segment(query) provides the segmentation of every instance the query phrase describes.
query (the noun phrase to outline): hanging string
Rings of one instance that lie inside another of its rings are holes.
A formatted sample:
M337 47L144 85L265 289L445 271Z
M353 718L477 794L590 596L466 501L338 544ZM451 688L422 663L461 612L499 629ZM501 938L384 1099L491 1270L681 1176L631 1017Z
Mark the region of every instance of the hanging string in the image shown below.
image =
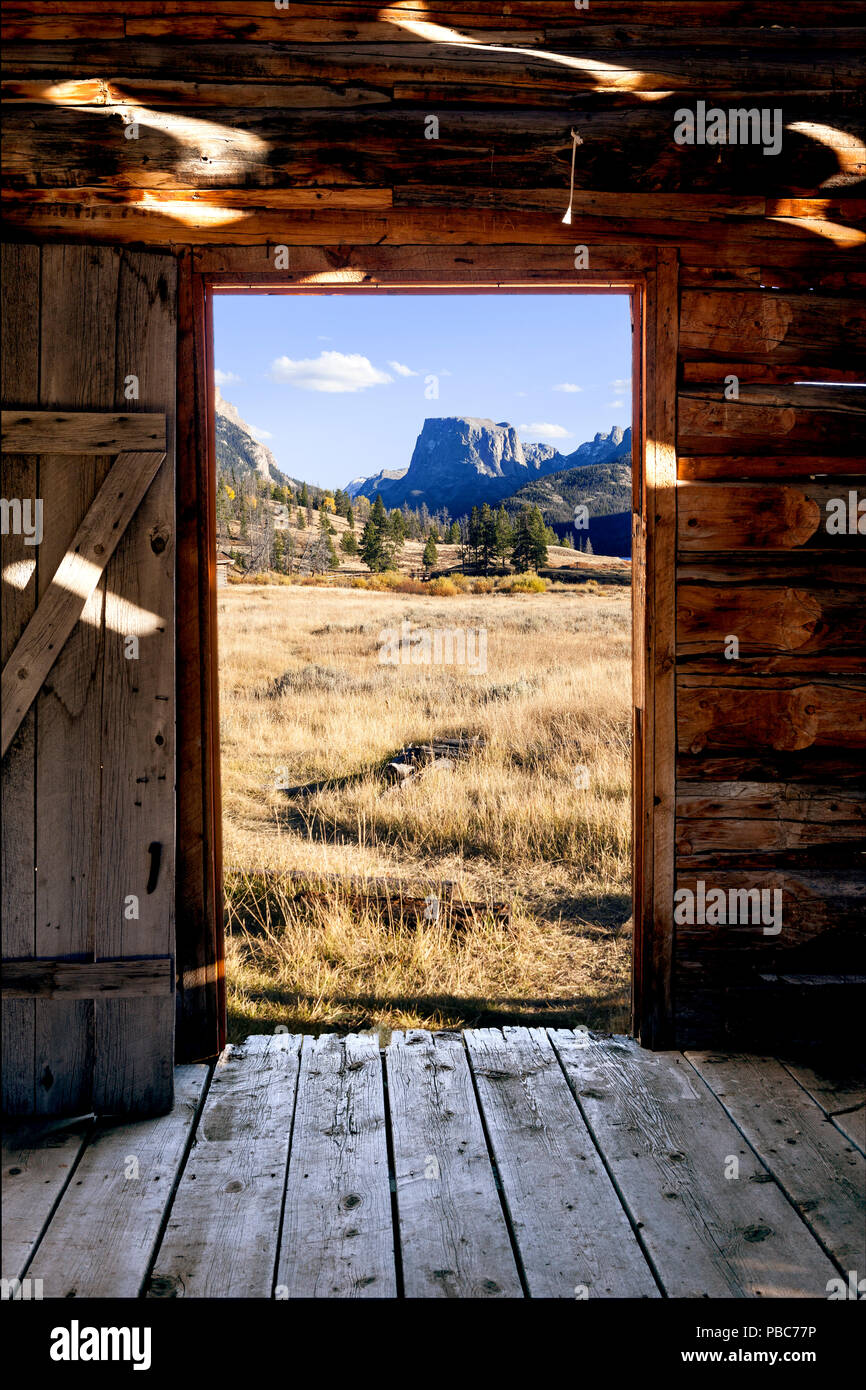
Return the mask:
M583 143L582 139L576 131L571 129L572 145L570 191L569 204L565 214L561 222L566 225L571 225L572 219L572 210L574 190L575 162L577 146Z

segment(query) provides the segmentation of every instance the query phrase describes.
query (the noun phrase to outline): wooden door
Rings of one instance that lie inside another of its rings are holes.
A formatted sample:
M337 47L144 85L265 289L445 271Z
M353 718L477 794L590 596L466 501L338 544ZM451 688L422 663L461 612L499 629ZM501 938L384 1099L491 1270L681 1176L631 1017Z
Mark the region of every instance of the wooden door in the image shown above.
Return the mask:
M175 674L174 669L174 409L176 344L175 264L171 257L90 246L4 246L3 400L10 451L2 453L3 499L41 505L41 540L34 544L5 509L2 566L2 652L11 738L3 757L2 812L4 1110L13 1113L152 1113L168 1109L172 1100L174 1017ZM24 689L39 675L39 693Z

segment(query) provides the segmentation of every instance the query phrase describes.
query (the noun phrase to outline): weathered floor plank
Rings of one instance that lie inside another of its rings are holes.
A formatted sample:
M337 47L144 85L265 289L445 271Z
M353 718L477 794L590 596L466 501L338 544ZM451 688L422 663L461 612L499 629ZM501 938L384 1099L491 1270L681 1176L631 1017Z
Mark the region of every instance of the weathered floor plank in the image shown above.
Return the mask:
M545 1031L540 1028L507 1027L502 1029L467 1030L465 1037L482 1110L529 1293L533 1297L659 1297L658 1287L599 1156Z
M840 1131L866 1156L866 1079L862 1076L841 1076L831 1077L805 1064L783 1060L785 1068L816 1102Z
M645 1053L628 1037L599 1039L566 1030L549 1030L580 1105L667 1294L674 1297L826 1297L827 1281L837 1277L837 1270L803 1224L704 1082L680 1053Z
M462 1036L412 1030L394 1033L386 1055L404 1289L407 1297L445 1297L460 1298L521 1297L523 1292L496 1186Z
M165 1115L133 1123L97 1125L91 1135L71 1183L67 1186L28 1270L30 1278L42 1278L44 1298L101 1297L136 1297L141 1293L156 1247L161 1226L186 1149L209 1070L205 1065L189 1065L175 1069L176 1094L172 1110Z
M685 1054L777 1181L808 1226L843 1269L866 1269L866 1159L773 1057L724 1055L703 1051Z
M49 1121L37 1125L19 1125L4 1135L2 1153L2 1275L4 1279L20 1278L42 1235L54 1207L65 1187L86 1142L91 1126L90 1120Z
M303 1039L277 1278L276 1297L396 1297L397 1287L382 1066L378 1037L325 1035Z
M219 1059L148 1286L148 1297L271 1297L298 1068L300 1037L291 1034L251 1036L242 1044L228 1046Z

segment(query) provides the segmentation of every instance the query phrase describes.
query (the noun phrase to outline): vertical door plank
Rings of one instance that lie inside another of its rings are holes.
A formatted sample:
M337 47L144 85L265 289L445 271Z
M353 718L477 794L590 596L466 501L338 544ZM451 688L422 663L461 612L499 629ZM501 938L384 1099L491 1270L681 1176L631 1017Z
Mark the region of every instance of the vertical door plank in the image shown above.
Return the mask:
M521 1298L522 1288L497 1190L462 1036L412 1030L394 1033L386 1054L403 1277L406 1297Z
M100 761L104 576L55 664L37 701L36 891L36 955L92 961L94 954L95 894L102 822ZM42 249L41 356L40 405L100 410L114 403L114 349L119 253L107 248L57 245ZM91 1001L39 1000L36 1004L36 1108L54 1113L89 1111L92 1101L94 1007ZM40 599L114 459L110 457L41 456L40 487L45 500L43 544L40 549L39 592Z
M176 267L172 257L122 251L120 263L113 405L118 409L162 412L166 417L166 456L106 569L101 746L103 821L95 892L95 958L174 955L174 788L175 784L174 585L175 544L174 445L176 319ZM152 1113L170 1108L174 1067L174 997L130 1000L97 1000L95 1004L95 1068L93 1105L97 1113ZM139 399L126 402L123 385L131 375L137 378ZM126 654L134 650L128 638L138 639L138 657Z
M213 1056L225 1043L225 987L220 832L219 769L215 591L211 590L211 566L215 559L214 478L207 402L213 379L212 343L208 342L209 311L201 276L192 273L192 253L188 248L179 256L178 313L177 489L177 592L185 596L177 611L178 771L177 953L178 965L178 1059ZM202 668L210 673L210 680L202 680Z
M35 947L35 710L30 710L3 760L0 787L2 858L0 877L3 958L32 958ZM3 326L2 331L2 392L4 404L32 405L37 401L39 388L39 314L40 250L33 245L3 244L2 253ZM2 581L2 622L0 626L0 664L5 664L36 608L39 547L25 544L25 538L10 531L0 542ZM34 1108L34 1049L35 1001L5 1000L2 1007L3 1109L6 1114L29 1114ZM6 455L2 456L2 497L37 500L39 488L38 458Z
M386 1137L382 1066L377 1036L324 1034L318 1038L305 1037L303 1043L277 1279L278 1297L396 1297L396 1269Z
M644 748L642 906L640 937L640 1036L645 1045L656 1048L670 1047L674 1028L672 991L676 725L675 702L676 402L678 323L678 269L676 248L660 248L656 272L648 278L647 297L648 320L647 338L645 478L646 496L646 711L643 733Z

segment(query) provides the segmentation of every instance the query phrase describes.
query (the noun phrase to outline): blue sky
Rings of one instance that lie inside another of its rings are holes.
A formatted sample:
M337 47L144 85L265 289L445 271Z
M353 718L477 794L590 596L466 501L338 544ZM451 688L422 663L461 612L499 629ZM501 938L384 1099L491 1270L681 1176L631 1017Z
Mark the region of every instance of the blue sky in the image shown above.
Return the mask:
M544 441L567 454L597 432L630 425L631 334L628 298L621 295L341 295L296 296L216 295L214 304L215 362L220 390L274 453L278 466L290 475L333 489L383 468L407 467L425 417L466 415L513 423L524 441Z

